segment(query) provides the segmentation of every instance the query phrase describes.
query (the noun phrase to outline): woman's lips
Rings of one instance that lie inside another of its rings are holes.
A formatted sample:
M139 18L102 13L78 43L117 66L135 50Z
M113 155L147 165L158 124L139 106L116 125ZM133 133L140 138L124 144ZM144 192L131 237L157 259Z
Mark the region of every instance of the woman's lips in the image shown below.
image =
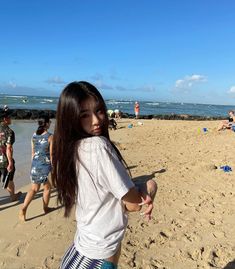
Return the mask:
M101 127L99 127L94 129L93 128L93 133L98 134L96 133L101 133Z

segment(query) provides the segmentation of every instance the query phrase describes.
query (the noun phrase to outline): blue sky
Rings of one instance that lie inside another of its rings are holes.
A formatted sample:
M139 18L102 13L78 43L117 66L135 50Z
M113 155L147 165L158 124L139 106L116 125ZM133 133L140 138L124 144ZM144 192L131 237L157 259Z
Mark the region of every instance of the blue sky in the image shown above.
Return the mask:
M26 94L35 95L58 96L65 85L73 80L86 80L96 85L105 98L117 98L121 99L223 104L235 104L235 1L231 0L218 1L212 0L118 0L42 0L38 1L10 0L5 0L0 2L0 93L24 95Z

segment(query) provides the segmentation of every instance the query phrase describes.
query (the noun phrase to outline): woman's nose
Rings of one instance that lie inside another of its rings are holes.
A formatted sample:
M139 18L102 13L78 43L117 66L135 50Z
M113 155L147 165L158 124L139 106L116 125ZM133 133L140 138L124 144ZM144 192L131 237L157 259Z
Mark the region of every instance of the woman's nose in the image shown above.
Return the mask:
M93 112L92 118L92 122L95 126L95 124L99 124L100 120L98 116L94 113Z

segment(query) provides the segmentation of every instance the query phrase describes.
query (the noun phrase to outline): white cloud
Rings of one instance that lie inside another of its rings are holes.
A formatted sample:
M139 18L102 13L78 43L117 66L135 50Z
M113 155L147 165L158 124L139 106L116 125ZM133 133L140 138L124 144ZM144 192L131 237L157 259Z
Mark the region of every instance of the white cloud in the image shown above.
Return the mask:
M99 81L103 80L103 78L104 78L102 74L98 73L95 74L90 77L92 80Z
M155 92L155 87L151 85L146 85L135 89L135 91L151 92Z
M155 87L151 85L143 85L145 86L141 86L136 88L132 88L121 86L116 86L116 90L121 91L139 92L155 92Z
M27 95L44 96L59 96L57 95L59 94L54 91L42 88L29 87L27 86L18 85L15 83L9 83L2 85L0 83L0 93L10 95L8 94L21 95Z
M57 76L50 78L45 81L49 84L65 84L65 82L61 77Z
M228 93L233 94L235 93L235 86L233 86L229 89Z
M17 84L15 82L11 81L10 80L7 84L8 87L12 88L16 88L17 86Z
M111 69L110 71L110 75L109 76L111 80L116 80L117 81L121 80L121 78L118 74L118 73L115 69Z
M116 90L121 91L130 91L130 89L126 87L121 86L117 85L119 86L116 86Z
M111 90L114 88L112 86L105 83L101 80L96 80L94 83L95 86L99 89L107 90Z
M194 86L194 85L198 83L205 82L207 81L207 78L205 76L201 75L194 74L190 76L186 76L182 79L177 80L175 83L175 87L179 89L188 90Z

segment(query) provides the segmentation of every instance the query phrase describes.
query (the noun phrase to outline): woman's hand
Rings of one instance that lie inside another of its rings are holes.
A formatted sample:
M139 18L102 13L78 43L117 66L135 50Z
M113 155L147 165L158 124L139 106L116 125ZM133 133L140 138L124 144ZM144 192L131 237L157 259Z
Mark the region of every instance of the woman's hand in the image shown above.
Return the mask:
M153 207L153 203L157 190L157 185L155 181L153 180L149 180L144 184L142 184L138 186L139 191L141 195L142 202L138 205L143 206L147 208L142 212L140 214L145 216L148 221L151 220L152 213Z
M148 221L151 220L151 216L153 208L153 202L151 198L148 194L146 196L146 194L142 196L141 195L142 201L143 202L138 205L143 206L147 206L147 208L143 211L145 212L141 212L140 215L144 215Z

